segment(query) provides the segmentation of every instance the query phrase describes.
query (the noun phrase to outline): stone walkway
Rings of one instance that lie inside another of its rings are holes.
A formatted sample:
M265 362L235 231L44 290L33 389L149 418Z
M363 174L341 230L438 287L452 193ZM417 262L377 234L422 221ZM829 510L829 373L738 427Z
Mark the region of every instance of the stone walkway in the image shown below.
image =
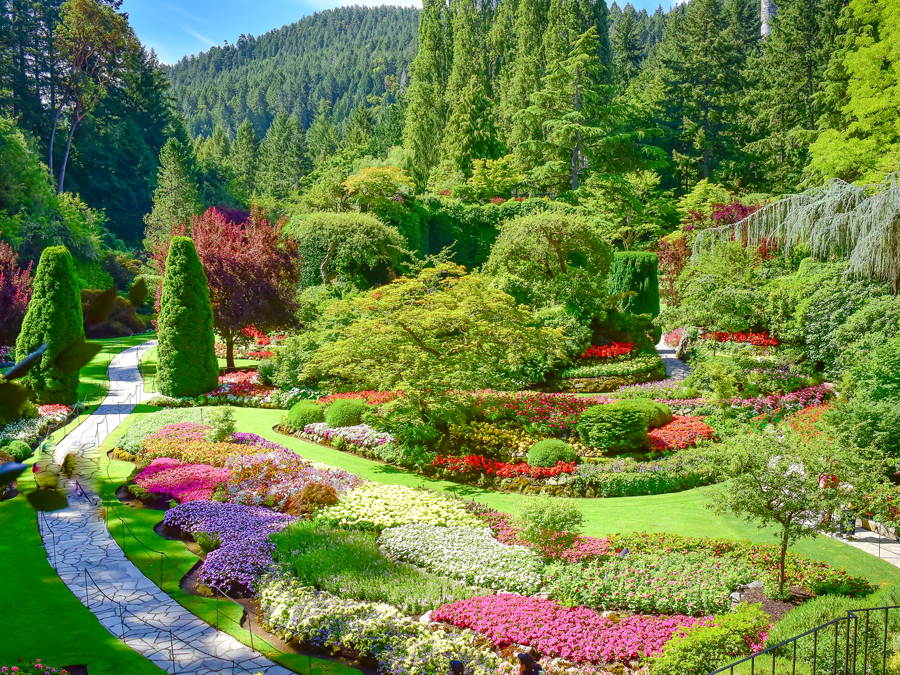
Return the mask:
M189 673L197 675L263 673L267 675L289 675L291 671L272 662L226 633L217 630L178 604L129 561L106 527L100 508L94 480L99 469L99 445L131 412L136 404L145 397L138 365L141 355L157 343L150 341L124 351L112 359L109 368L110 390L102 405L58 445L53 456L58 464L70 453L77 455L75 475L63 484L70 506L59 511L39 514L39 526L50 563L75 596L93 612L110 633L169 673Z
M896 567L900 568L900 542L889 539L867 529L856 527L852 541L839 537L834 538L848 545L863 551Z
M666 368L666 377L677 380L684 380L690 375L690 369L688 365L675 357L675 348L670 347L664 342L664 338L661 338L660 343L656 345L656 349Z

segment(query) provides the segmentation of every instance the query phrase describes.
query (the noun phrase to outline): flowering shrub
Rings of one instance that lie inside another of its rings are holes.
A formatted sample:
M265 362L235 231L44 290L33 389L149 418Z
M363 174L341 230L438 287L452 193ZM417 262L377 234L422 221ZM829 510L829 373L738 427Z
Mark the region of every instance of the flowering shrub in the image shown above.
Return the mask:
M177 459L167 458L160 458L154 460L135 477L134 482L149 492L167 496L182 502L209 499L218 485L228 480L231 474L228 470L217 468L202 464L184 464Z
M41 417L51 418L57 421L62 421L66 419L72 411L72 407L61 404L48 404L44 405L38 406L38 412Z
M434 631L402 614L393 606L381 603L346 600L301 584L287 576L269 575L259 582L257 594L265 627L286 640L292 639L325 647L343 646L377 658L379 662L379 671L388 675L446 675L448 660L459 659L466 662L469 675L493 675L501 663L499 657L491 650L475 646L463 636Z
M163 521L165 526L178 528L194 537L204 534L220 542L220 547L208 553L200 569L199 580L206 585L228 591L235 585L248 589L253 588L258 578L271 567L274 544L270 540L270 535L284 528L294 519L290 516L274 512L264 508L208 501L190 501L168 510Z
M409 523L419 523L435 525L477 527L481 525L480 520L468 513L460 502L434 492L419 490L397 485L388 485L377 483L367 483L343 495L339 504L320 511L318 517L321 522L334 526L352 529L377 530Z
M666 425L649 432L649 442L652 450L662 451L688 448L696 445L703 440L710 440L714 434L714 429L703 422L703 417L681 416L674 416L673 421Z
M382 392L371 390L365 390L367 391L340 393L322 397L318 399L320 403L329 404L337 400L344 399L352 399L363 400L373 405L378 406L391 401L400 396L402 396L402 392L396 392L386 391Z
M299 494L310 482L332 486L338 495L360 486L365 482L356 476L341 469L306 461L290 450L281 449L274 452L236 457L227 460L225 466L231 476L225 493L229 502L259 506L266 505L283 510L290 499Z
M760 333L738 332L721 332L716 331L703 334L702 339L718 342L731 342L747 344L764 347L777 346L778 342L775 338L771 338L767 332Z
M633 342L621 343L613 342L608 345L591 345L581 357L583 359L617 359L628 355L634 350L634 346Z
M155 459L167 457L176 459L189 464L205 464L218 467L223 467L229 458L245 455L253 455L267 451L267 449L238 443L226 442L215 443L204 440L172 438L174 439L146 439L138 456L143 463L148 463Z
M670 347L674 348L678 346L684 334L684 328L677 328L665 335L664 339L664 343Z
M546 435L552 435L572 431L584 409L593 405L608 403L609 399L600 396L582 397L566 394L555 394L524 392L509 393L484 390L469 394L473 404L489 421L517 421L531 431Z
M731 594L737 586L754 580L756 575L751 567L737 560L718 558L701 553L690 553L683 555L657 554L629 555L622 559L616 557L602 562L552 565L547 572L547 582L553 597L567 605L580 605L600 609L623 609L638 613L703 615L731 611Z
M456 579L475 586L522 593L535 593L542 585L540 556L524 546L500 544L486 527L445 527L414 523L385 529L378 540L382 548L391 557L408 562L440 575Z
M331 428L323 422L306 425L302 433L303 436L319 443L331 444L337 438L341 438L344 443L360 448L371 448L396 441L390 433L379 432L365 424L343 427Z
M25 662L19 658L19 665L7 666L0 666L0 674L5 675L37 675L41 673L52 675L69 675L67 670L47 665L41 662L41 659L37 659L33 662Z
M39 416L28 419L20 419L0 428L0 442L19 440L33 446L37 443L52 429L63 423L74 410L68 406L57 404L43 405L38 408Z
M821 424L822 420L822 415L832 407L831 405L818 405L804 408L793 415L788 420L788 425L802 436L805 440L811 440L822 434Z
M665 645L679 629L711 621L681 615L657 617L639 615L621 618L603 617L595 611L582 607L569 608L552 601L509 594L460 600L443 606L433 612L432 618L437 621L445 621L460 627L472 629L484 635L496 646L502 648L512 644L529 645L544 654L563 658L576 663L609 663L643 659L659 653Z

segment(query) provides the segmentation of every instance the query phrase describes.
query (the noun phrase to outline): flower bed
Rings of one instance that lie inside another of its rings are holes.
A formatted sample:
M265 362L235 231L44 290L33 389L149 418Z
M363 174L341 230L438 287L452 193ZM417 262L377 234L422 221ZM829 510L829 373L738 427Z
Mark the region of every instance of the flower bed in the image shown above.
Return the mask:
M170 497L181 502L209 499L218 485L230 479L230 471L202 464L183 464L180 460L169 458L160 458L154 460L135 477L134 482L149 492Z
M510 546L499 543L487 527L444 527L415 523L385 529L378 540L382 548L391 557L408 562L440 575L459 580L471 585L499 590L523 593L535 593L542 584L540 557L530 549L516 545Z
M660 554L629 555L622 559L614 557L601 562L553 565L547 571L547 582L553 597L567 605L581 605L597 609L623 609L638 613L703 615L731 611L731 593L741 584L747 584L755 579L756 573L750 566L733 559L725 559L695 552L682 555Z
M245 455L253 455L268 451L266 449L238 443L224 442L215 443L203 440L190 439L186 440L175 439L147 439L137 457L143 463L149 463L156 459L165 457L177 459L189 464L205 464L222 468L230 458Z
M833 390L830 385L823 384L809 387L792 393L783 395L774 394L766 396L760 396L743 399L737 396L726 404L734 409L752 409L758 414L782 408L789 412L798 411L806 407L823 405L833 394ZM672 399L659 401L668 405L673 411L679 414L688 414L695 409L715 405L712 401L701 398L691 399Z
M581 359L618 359L628 356L634 349L634 342L621 343L613 342L608 345L591 345L582 356Z
M18 440L33 446L41 440L49 431L65 422L73 412L73 408L59 404L43 405L38 408L39 413L37 417L26 419L21 419L8 424L0 429L0 444Z
M703 417L683 416L674 416L673 421L662 427L650 431L648 435L651 449L658 451L666 451L680 449L684 449L695 446L704 440L710 440L714 435L714 429L703 422Z
M460 502L434 492L419 490L397 485L388 485L377 483L367 483L343 495L339 504L320 511L318 517L321 522L336 527L379 531L385 528L411 523L451 526L468 526L477 527L482 525L480 520L467 512Z
M322 397L318 399L319 402L328 405L337 400L346 399L351 399L362 400L373 405L378 406L391 401L400 396L402 396L402 392L366 390L367 391L339 393Z
M819 436L823 433L822 428L822 415L826 412L831 409L832 405L817 405L804 408L793 415L788 419L788 425L807 440L811 440Z
M692 398L696 396L696 390L686 386L684 381L670 378L664 380L628 385L624 386L609 394L609 399L647 398L662 401L670 399L681 399Z
M290 450L282 449L274 452L230 458L225 465L231 477L226 488L227 501L234 503L258 506L264 505L283 510L289 501L311 483L330 485L339 495L362 485L365 481L342 469L309 462Z
M165 526L178 528L196 538L203 534L220 543L219 547L209 552L200 569L199 579L201 583L229 592L236 586L241 589L252 589L259 578L271 567L274 543L270 541L270 535L284 528L294 519L290 516L272 511L264 508L208 501L190 501L168 510L163 521Z
M699 623L708 624L711 620L678 615L658 617L637 615L623 618L603 617L595 611L581 607L565 607L553 601L504 594L459 601L442 606L431 615L434 620L447 622L459 627L472 629L487 637L496 647L503 648L512 644L529 645L544 654L563 658L576 663L610 663L644 659L659 653L677 631Z
M573 463L558 462L556 467L535 467L523 462L518 464L498 462L479 455L469 455L461 457L454 457L438 455L433 462L433 467L439 468L442 472L452 476L470 476L483 474L500 478L528 477L533 478L546 478L553 477L563 474L573 474L578 470L578 466Z
M501 660L493 651L476 645L464 636L429 630L426 626L403 615L393 606L382 603L347 600L303 585L287 576L269 575L259 583L257 596L260 605L263 626L284 639L330 648L346 647L377 658L380 672L389 675L445 675L450 659L460 659L466 663L468 675L495 675Z
M684 332L684 328L677 328L665 335L664 339L664 343L668 346L673 348L677 347L681 340L683 336Z
M520 392L513 393L484 390L470 394L473 404L486 419L494 422L504 420L517 422L537 433L553 435L574 430L580 415L587 407L610 402L608 398L600 396L590 397L579 397L567 394Z
M753 345L763 347L777 346L779 344L777 340L769 336L767 332L760 333L742 332L725 332L716 331L703 334L701 339L718 342L730 342Z
M22 659L18 659L18 665L6 666L0 666L0 674L5 675L36 675L42 673L52 675L68 675L68 671L64 669L48 665L41 662L41 659L37 659L33 662L26 662Z
M372 448L389 443L396 441L391 434L380 432L367 425L363 424L345 427L330 428L325 422L306 425L302 432L303 436L318 443L333 444L336 438L340 438L346 444L359 448Z
M647 379L665 379L665 366L658 354L654 353L645 353L628 360L572 366L561 371L558 377L565 379L615 377L636 377L647 376Z

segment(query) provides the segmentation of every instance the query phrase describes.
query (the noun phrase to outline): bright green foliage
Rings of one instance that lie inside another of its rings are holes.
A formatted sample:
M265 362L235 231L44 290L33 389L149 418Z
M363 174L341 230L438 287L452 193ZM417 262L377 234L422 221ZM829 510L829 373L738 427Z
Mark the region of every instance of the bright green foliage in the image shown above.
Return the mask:
M41 165L35 145L8 117L0 116L0 230L6 239L19 241L24 233L21 231L23 216L30 211L39 210L42 206L51 202L53 198L48 175L45 167Z
M665 425L672 421L673 417L671 411L667 405L644 398L636 398L634 399L626 399L610 405L617 408L626 408L642 415L646 422L648 429L655 429Z
M637 296L626 297L621 303L622 310L634 314L649 314L654 317L658 315L660 310L658 277L657 272L657 254L647 252L628 252L615 252L608 276L608 291L610 295L628 292L636 292Z
M296 431L302 431L307 425L322 422L324 419L324 411L321 405L313 401L301 401L291 407L287 415L288 422L291 428Z
M818 180L836 176L852 181L873 182L896 170L900 161L900 0L851 0L842 16L841 25L847 32L841 39L842 48L835 54L828 76L841 91L835 93L834 105L840 111L836 122L822 132L810 148L812 158L808 172Z
M586 409L580 417L577 430L584 443L598 449L602 452L635 451L644 448L647 443L648 417L644 410L624 405L621 403L592 406Z
M734 660L749 652L748 641L759 642L759 636L768 629L770 621L759 604L742 603L735 612L715 616L715 626L696 625L677 635L664 647L662 653L651 662L650 675L702 675L729 661Z
M67 373L52 364L65 349L84 340L84 330L79 286L72 257L64 246L53 246L44 250L34 278L31 299L16 344L16 353L25 356L47 342L47 348L37 365L18 382L34 391L38 403L60 403L70 405L76 403L79 378L79 371Z
M558 439L547 438L537 442L530 449L527 457L529 465L543 467L555 467L561 461L567 463L578 462L578 456L573 447L567 443Z
M210 427L205 438L212 442L222 442L228 439L236 430L234 417L232 409L228 407L215 407L209 411L205 421Z
M235 140L231 145L228 160L228 166L232 175L231 190L235 197L244 203L248 203L254 191L257 172L259 168L259 140L251 123L247 120L238 128Z
M308 147L308 154L313 166L318 167L324 163L337 150L340 140L340 136L332 118L330 102L324 99L320 101L318 110L307 132L305 141Z
M350 197L358 204L361 211L368 211L371 206L386 206L389 200L401 191L408 189L411 181L403 170L397 167L388 166L386 167L367 167L357 174L349 177L342 185Z
M182 223L192 215L200 213L202 206L199 201L196 164L192 150L176 138L170 138L163 147L160 153L160 165L157 178L157 186L153 199L153 210L145 216L145 244L149 250L158 242L168 237L174 225Z
M368 408L368 404L363 401L355 399L338 399L331 404L325 414L325 422L329 427L334 428L352 426L360 424L362 415Z
M255 189L263 195L277 199L283 199L299 187L301 178L307 174L311 169L305 137L296 117L279 112L276 116L259 146L257 166L254 181ZM249 154L252 139L247 138L245 154Z
M2 448L2 452L11 456L14 461L21 462L30 457L32 453L31 447L23 441L15 440L8 445Z
M900 401L900 336L895 336L874 349L871 354L857 365L851 372L856 385L856 391L857 395L876 401Z
M476 196L480 198L486 198L505 195L516 185L520 183L525 177L520 174L516 173L512 165L513 155L509 155L496 159L477 159L473 161L472 175L468 180L468 184L474 191Z
M405 252L405 242L396 227L385 224L374 215L358 213L312 213L296 217L287 228L287 236L298 242L304 262L301 273L303 286L312 286L334 280L365 288L381 276L385 282L390 278L388 271L398 264Z
M156 381L158 390L165 395L179 397L196 396L214 389L218 383L218 364L214 347L213 316L206 276L191 238L177 236L172 239L165 267L158 321L158 371Z
M713 204L726 204L731 202L734 197L731 192L718 183L711 183L707 178L697 182L692 189L678 200L677 209L682 220L687 220L694 212L708 217L712 212Z
M864 304L843 323L831 332L831 342L840 348L839 364L844 368L854 365L892 337L900 334L900 297L893 295L886 295L865 300Z
M566 498L539 495L525 497L519 504L514 520L525 539L542 548L557 546L564 547L571 542L578 533L584 522L584 517L575 500Z

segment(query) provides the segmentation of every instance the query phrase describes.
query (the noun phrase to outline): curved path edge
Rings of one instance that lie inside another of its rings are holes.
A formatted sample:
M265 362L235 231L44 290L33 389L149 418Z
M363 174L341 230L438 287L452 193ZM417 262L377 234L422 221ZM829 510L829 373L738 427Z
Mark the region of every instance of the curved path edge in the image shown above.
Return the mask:
M49 562L66 585L112 635L169 673L182 673L195 675L264 673L268 675L289 675L292 671L271 661L225 632L216 629L180 605L143 574L126 556L106 527L94 483L100 464L100 445L131 413L137 403L150 396L143 393L143 382L138 365L143 354L157 343L149 341L122 351L111 360L108 371L109 391L102 404L59 444L53 455L58 465L67 455L77 457L73 477L60 483L69 505L60 511L38 514L38 524Z

